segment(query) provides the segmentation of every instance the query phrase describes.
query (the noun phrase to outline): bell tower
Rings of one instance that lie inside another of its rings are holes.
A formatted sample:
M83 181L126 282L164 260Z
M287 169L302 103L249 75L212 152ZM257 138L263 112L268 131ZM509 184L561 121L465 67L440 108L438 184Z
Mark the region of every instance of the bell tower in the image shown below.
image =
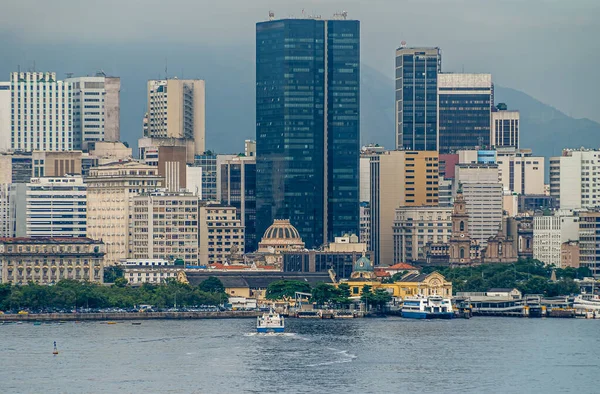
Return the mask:
M468 230L468 224L469 216L466 209L466 203L462 191L462 185L460 185L454 202L454 208L452 216L452 235L449 241L449 262L452 264L471 264L471 241Z

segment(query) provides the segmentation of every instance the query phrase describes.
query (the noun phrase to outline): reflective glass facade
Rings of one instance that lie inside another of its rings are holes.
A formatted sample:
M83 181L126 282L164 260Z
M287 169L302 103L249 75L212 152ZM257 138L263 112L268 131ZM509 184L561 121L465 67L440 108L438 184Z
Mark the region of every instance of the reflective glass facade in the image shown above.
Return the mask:
M335 236L348 232L358 234L359 228L358 188L359 132L359 72L360 54L358 21L342 20L289 19L258 23L256 28L256 96L257 198L257 234L262 234L274 219L289 219L300 233L307 247L317 247Z
M467 90L453 91L452 90L440 90L439 99L439 149L440 153L450 153L459 150L470 149L474 149L478 147L490 147L491 89L488 93L475 94Z
M437 76L440 71L441 63L441 56L439 48L408 48L402 47L396 50L396 99L396 149L437 151Z

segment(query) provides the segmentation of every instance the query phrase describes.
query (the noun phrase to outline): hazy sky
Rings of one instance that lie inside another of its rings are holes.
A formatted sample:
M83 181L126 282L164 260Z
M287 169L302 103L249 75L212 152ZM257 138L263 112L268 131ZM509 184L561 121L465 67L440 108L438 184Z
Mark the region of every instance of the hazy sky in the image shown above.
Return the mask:
M392 78L395 49L403 39L411 46L438 46L442 48L443 71L491 72L495 83L521 90L575 117L586 117L600 122L599 104L600 80L598 69L600 62L600 0L326 0L321 1L271 0L220 0L216 1L184 0L2 0L0 15L0 37L5 47L8 42L15 44L0 56L0 71L15 70L18 64L30 66L35 59L40 70L45 68L44 57L25 49L29 44L68 47L126 45L134 52L137 45L156 46L156 57L163 58L162 50L169 46L216 46L253 48L246 53L253 53L255 34L255 22L265 20L270 9L279 17L296 16L316 14L328 17L337 11L347 10L350 18L361 20L362 61ZM107 59L102 67L109 70L119 59ZM169 64L179 68L178 59L169 58ZM3 81L9 79L7 74L0 77ZM69 70L54 70L63 73Z

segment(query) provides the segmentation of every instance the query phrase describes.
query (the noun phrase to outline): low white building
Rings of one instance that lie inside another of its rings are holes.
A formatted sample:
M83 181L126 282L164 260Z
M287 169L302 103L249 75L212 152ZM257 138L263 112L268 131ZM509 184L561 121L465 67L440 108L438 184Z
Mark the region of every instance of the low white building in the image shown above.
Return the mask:
M137 266L135 267L125 267L123 270L123 275L130 285L140 285L144 283L160 284L165 283L166 280L172 278L176 279L178 271L182 268L171 266Z

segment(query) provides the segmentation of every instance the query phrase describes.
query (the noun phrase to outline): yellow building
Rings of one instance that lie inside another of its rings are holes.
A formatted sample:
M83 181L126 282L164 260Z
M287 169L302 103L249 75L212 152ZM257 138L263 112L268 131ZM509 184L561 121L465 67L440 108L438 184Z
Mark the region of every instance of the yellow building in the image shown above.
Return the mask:
M365 255L355 263L353 272L350 279L345 282L339 282L349 284L351 297L360 297L362 294L362 290L365 285L370 286L373 291L377 289L387 289L393 297L402 299L413 296L420 295L427 296L436 294L441 296L448 297L452 296L452 283L447 281L439 272L433 272L429 274L409 273L399 280L393 283L382 283L380 279L376 277L372 264Z

